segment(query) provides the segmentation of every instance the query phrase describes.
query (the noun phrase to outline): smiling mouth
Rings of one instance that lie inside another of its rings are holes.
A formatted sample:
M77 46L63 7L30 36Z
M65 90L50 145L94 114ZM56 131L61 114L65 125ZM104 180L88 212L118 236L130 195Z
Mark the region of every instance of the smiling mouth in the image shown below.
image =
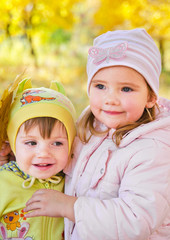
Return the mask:
M41 168L45 167L48 167L54 165L52 164L32 164L36 167L43 167Z
M122 112L112 111L107 111L103 110L104 113L111 115L118 115L122 114Z

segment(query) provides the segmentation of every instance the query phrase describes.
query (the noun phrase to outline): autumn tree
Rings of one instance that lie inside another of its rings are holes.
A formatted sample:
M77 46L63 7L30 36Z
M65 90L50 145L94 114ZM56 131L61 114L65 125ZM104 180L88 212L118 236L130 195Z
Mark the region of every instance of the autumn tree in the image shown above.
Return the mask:
M55 1L55 0L51 1L43 0L1 0L0 9L1 16L0 23L0 31L1 41L7 38L11 38L13 36L25 37L28 41L30 46L30 51L32 55L36 60L36 51L34 43L34 38L38 37L41 39L48 38L48 34L59 28L67 29L71 28L71 27L74 22L74 16L72 11L72 7L76 4L77 0L59 0Z

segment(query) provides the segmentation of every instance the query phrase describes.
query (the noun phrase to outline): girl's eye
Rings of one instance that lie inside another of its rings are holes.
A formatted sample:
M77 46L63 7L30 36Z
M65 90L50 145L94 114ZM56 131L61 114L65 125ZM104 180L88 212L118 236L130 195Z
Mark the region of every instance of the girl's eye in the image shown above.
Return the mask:
M60 146L64 144L62 142L56 141L58 142L54 142L53 145L56 146Z
M128 87L124 87L123 86L122 91L127 92L133 91L132 88Z
M100 89L104 89L106 87L102 84L98 84L97 83L96 88Z
M34 141L29 141L24 143L27 145L32 146L33 146L38 144Z

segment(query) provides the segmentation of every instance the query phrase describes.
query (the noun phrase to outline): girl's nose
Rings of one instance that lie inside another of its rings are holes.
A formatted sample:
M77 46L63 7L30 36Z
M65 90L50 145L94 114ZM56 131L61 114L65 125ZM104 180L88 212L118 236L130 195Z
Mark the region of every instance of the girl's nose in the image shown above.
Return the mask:
M44 144L40 144L38 147L37 152L37 156L40 157L48 157L50 153L48 145Z
M118 94L113 90L109 90L111 91L108 91L105 97L105 104L114 105L119 105L120 102Z

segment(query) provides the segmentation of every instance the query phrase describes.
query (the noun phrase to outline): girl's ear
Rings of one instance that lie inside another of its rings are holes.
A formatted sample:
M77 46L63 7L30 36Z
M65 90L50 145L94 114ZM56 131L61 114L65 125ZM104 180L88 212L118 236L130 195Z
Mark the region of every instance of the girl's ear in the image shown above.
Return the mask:
M154 94L150 94L152 95L148 96L148 100L145 107L148 108L152 108L155 104L157 100L157 96Z

